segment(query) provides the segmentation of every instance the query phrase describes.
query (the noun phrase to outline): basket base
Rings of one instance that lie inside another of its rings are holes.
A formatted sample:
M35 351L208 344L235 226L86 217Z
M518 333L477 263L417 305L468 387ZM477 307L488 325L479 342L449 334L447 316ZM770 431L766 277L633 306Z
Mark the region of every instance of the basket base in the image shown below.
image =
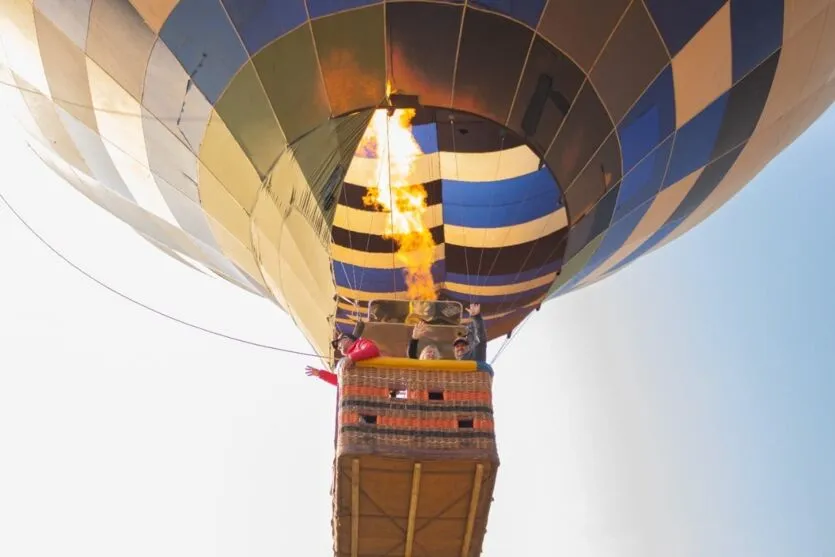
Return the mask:
M335 461L333 528L335 557L380 557L392 555L410 555L414 557L475 557L480 555L499 462L493 458L460 455L455 459L447 452L434 456L409 454L385 456L360 451L356 453L342 452Z

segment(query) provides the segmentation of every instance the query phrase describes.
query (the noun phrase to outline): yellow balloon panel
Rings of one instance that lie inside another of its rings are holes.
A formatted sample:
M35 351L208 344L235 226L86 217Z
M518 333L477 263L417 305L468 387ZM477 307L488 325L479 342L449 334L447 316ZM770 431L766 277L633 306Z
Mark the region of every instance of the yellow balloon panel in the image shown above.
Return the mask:
M87 55L113 77L115 82L119 83L129 95L138 100L142 98L142 92L145 76L145 71L156 36L154 32L144 23L141 17L126 1L93 1L89 18L89 29L86 48Z
M255 260L250 231L250 217L212 173L201 163L199 188L201 204L203 208L210 217L209 224L217 242L225 254L247 272L249 276L265 287L260 270Z
M286 216L291 209L289 204L290 196L289 192L283 200L269 187L263 187L258 194L258 200L252 213L250 222L255 257L261 269L261 273L266 286L273 297L283 308L288 309L287 303L281 285L281 274L282 258L280 253L281 239L284 229L284 223ZM287 173L286 169L293 164L293 159L285 154L278 163L283 170L282 175L296 175L293 173ZM292 190L292 186L287 189Z
M280 282L282 260L279 254L279 243L274 243L261 229L256 226L254 219L252 225L253 246L265 286L278 304L287 311L287 302L284 297ZM258 215L269 219L268 211L263 215ZM276 236L276 240L280 241L280 236ZM255 212L261 212L260 208ZM275 216L279 216L276 211Z
M260 192L252 218L252 232L265 283L273 295L290 314L308 339L321 354L327 354L332 333L328 318L333 312L336 304L334 300L335 290L332 279L330 254L326 243L322 241L319 230L312 225L321 219L321 213L309 202L310 186L292 150L286 150L273 168L269 184ZM305 214L298 211L301 206L307 210Z
M91 173L78 149L59 118L56 106L50 99L31 88L28 83L17 77L17 83L22 87L21 93L30 111L42 132L43 136L51 140L52 148L66 161L76 168L86 173Z
M155 32L159 32L168 16L177 4L178 0L130 0L130 2L147 23Z
M807 87L806 80L809 76L822 40L826 21L826 11L818 16L807 21L803 28L803 32L788 38L784 42L773 85L770 94L759 123L760 127L769 126L804 99L802 93Z
M92 101L89 89L85 53L48 19L35 10L35 21L43 64L47 75L50 91L55 102L70 114L90 128L96 131L95 116L92 110Z
M50 94L47 76L44 67L36 29L34 12L31 0L4 0L3 7L0 11L0 38L9 65L16 73L31 85L32 89L46 95Z
M330 255L317 234L303 215L294 211L286 218L281 239L280 253L281 261L281 288L288 305L288 309L295 317L296 322L307 338L320 354L328 354L328 344L332 338L333 330L328 318L334 311L336 306L334 285L332 279Z
M287 142L253 63L249 61L238 73L229 85L215 108L217 112L223 114L223 120L230 133L246 154L261 177L266 176L277 158L284 151Z
M212 112L200 152L201 163L213 174L215 181L219 181L235 201L238 206L249 212L253 210L261 185L261 181L249 158L242 149L239 143L233 136L216 111Z
M725 4L713 17L691 40L672 61L673 74L675 90L677 127L680 128L731 87L733 81L732 74L731 10L729 4Z

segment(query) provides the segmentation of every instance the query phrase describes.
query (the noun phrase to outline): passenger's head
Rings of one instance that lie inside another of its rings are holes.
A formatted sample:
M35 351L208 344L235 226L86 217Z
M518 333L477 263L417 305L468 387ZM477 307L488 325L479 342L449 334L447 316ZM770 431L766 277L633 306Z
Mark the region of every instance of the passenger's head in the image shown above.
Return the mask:
M345 355L348 349L353 343L356 339L353 335L346 333L342 333L337 339L333 341L333 345L334 349L339 351L343 355Z
M453 348L455 357L458 361L463 358L469 350L469 344L466 337L458 337L453 343Z
M424 360L436 360L441 359L440 351L436 345L430 344L423 348L420 354L419 359Z

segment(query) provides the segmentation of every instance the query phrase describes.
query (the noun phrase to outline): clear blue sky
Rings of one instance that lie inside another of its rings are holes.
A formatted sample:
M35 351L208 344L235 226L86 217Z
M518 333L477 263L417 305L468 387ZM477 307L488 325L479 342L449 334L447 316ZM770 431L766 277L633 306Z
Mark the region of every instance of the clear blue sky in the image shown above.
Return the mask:
M695 230L602 283L549 303L510 345L497 364L495 387L501 467L484 557L559 555L574 557L705 557L821 557L835 555L835 331L832 248L835 237L835 108L831 110L735 198ZM303 376L304 359L236 345L165 322L89 284L44 250L0 207L3 288L0 292L0 448L1 555L168 556L322 556L330 552L330 474L333 432L333 389ZM250 339L304 349L305 344L288 319L263 302L167 260L32 160L8 132L0 132L6 175L0 188L33 225L68 255L112 285L175 315Z

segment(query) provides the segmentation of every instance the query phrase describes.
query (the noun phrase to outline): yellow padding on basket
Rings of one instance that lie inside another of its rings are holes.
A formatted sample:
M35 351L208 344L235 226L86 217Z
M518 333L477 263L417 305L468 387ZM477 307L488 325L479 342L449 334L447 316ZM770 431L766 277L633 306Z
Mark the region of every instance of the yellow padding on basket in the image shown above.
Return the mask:
M428 371L451 372L473 372L478 371L477 362L470 360L421 360L398 357L378 357L356 362L356 367L364 368L369 367L401 368L408 369L419 369Z

